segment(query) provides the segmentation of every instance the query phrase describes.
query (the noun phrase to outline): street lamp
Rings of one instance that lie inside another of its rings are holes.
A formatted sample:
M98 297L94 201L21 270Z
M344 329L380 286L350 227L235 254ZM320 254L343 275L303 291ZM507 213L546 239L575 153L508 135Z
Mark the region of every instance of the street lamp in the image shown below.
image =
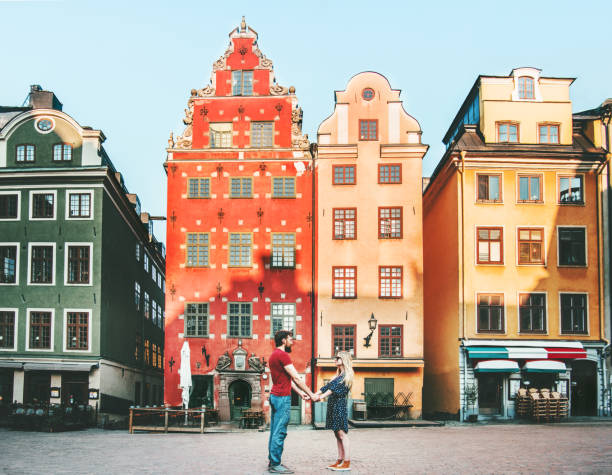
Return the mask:
M368 321L369 328L370 330L370 334L364 338L364 347L368 348L369 347L371 346L370 341L377 326L377 321L375 318L373 313L372 313L370 318Z

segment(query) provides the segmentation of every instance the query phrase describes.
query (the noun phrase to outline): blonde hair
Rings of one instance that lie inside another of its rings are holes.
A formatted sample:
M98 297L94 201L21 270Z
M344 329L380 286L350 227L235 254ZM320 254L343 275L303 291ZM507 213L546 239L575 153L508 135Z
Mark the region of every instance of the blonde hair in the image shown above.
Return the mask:
M352 366L352 359L350 353L345 351L341 351L336 354L341 360L343 365L344 371L343 370L344 375L343 382L347 388L351 389L354 377L354 372Z

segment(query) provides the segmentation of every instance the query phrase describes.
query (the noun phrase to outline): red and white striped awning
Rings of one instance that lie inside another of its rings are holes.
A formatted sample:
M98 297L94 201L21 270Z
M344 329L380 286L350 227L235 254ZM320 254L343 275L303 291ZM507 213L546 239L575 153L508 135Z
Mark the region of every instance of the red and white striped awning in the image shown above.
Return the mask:
M468 340L465 345L470 358L475 359L484 359L539 360L582 359L586 358L586 351L580 342L517 342L515 341L509 342L478 340Z

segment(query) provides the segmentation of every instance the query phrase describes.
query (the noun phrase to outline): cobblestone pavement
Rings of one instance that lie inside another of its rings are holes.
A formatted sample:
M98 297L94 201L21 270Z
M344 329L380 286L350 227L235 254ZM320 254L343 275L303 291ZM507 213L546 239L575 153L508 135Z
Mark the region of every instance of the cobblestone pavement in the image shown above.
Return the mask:
M454 425L424 428L356 429L349 432L352 447L353 474L461 473L612 473L612 423L577 424L474 425ZM105 431L97 429L55 434L10 431L0 428L0 473L15 474L126 474L149 473L178 474L260 474L266 472L268 432L192 434L129 434L123 431ZM335 459L336 451L332 432L298 428L289 430L282 462L299 473L331 473L323 468Z

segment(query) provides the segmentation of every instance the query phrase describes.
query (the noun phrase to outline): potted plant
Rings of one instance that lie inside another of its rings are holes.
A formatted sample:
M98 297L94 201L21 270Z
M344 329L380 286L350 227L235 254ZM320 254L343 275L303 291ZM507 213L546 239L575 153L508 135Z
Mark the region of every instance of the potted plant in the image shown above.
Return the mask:
M466 402L470 409L467 414L467 420L470 422L476 422L478 419L478 413L474 411L474 407L478 396L478 392L477 388L475 384L470 384L465 386L465 394Z

